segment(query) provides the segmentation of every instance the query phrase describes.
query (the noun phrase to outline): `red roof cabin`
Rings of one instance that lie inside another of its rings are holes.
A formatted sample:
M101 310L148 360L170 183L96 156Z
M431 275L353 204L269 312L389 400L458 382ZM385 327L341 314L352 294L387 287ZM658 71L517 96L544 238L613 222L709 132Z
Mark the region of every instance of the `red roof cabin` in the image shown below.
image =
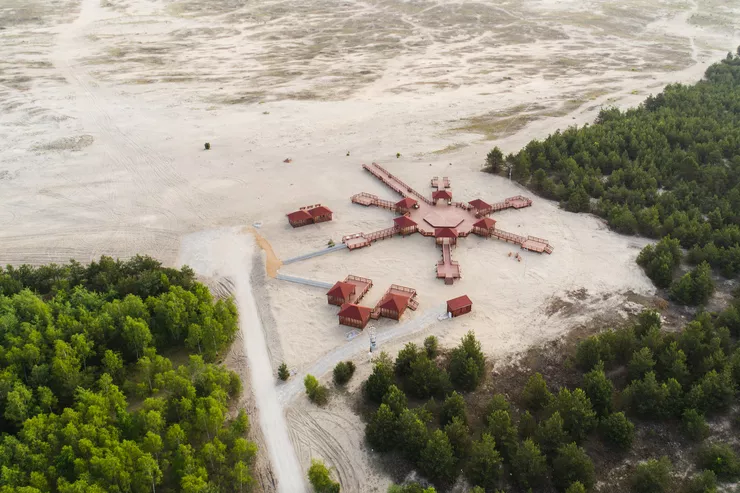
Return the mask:
M332 220L333 213L330 209L320 204L303 207L297 211L287 214L288 220L291 226L295 228L303 226Z
M398 228L401 235L405 235L415 233L417 230L417 223L405 215L394 218L394 225Z
M448 313L450 313L452 317L455 317L471 312L472 308L472 302L466 294L462 296L458 297L447 301L447 309Z
M348 282L338 281L327 293L328 303L334 305L340 306L350 302L351 297L355 294L356 286Z
M395 206L398 212L404 213L409 212L413 208L418 208L418 203L416 200L409 197L405 197L405 198L397 202Z
M458 235L456 228L435 228L434 233L435 238L437 244L446 244L455 245Z
M489 214L492 210L492 206L484 201L480 199L476 199L469 202L469 204L477 214L484 215Z
M286 215L290 224L294 228L304 226L313 223L313 219L311 215L305 210L300 210Z
M472 232L481 236L490 236L495 227L496 222L493 218L485 217L473 224Z
M371 309L363 306L350 303L346 303L341 308L338 314L339 322L340 324L361 329L364 329L370 319L371 313Z
M452 199L452 194L450 191L446 190L442 189L444 190L438 190L433 192L432 195L433 200L436 205L436 202L440 200L444 200L448 202L449 203Z
M390 318L398 321L408 307L409 301L409 297L398 294L392 293L387 295L385 299L379 304L380 312L380 316Z
M322 205L318 205L307 210L312 218L314 223L318 223L322 222L331 221L333 215L332 211L328 208Z

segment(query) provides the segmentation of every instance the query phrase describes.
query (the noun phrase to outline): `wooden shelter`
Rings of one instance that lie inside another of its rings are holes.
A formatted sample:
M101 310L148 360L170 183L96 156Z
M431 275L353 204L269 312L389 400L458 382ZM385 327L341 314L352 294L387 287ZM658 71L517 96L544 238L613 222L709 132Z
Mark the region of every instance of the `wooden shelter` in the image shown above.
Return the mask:
M313 223L313 219L311 215L304 209L296 211L286 215L291 226L295 228L307 225Z
M472 302L466 294L462 296L458 297L447 301L447 309L448 313L450 313L452 317L456 317L470 312L472 309Z
M484 236L490 236L490 234L495 228L496 221L489 217L484 217L480 219L480 220L473 224L472 232L479 235Z
M457 240L458 234L456 228L450 228L446 227L444 228L435 228L434 233L435 238L437 244L446 244L455 245Z
M405 215L394 218L394 223L397 228L399 228L399 233L403 235L410 234L416 232L418 227L417 223Z
M395 293L389 293L379 305L380 312L380 316L390 318L398 321L408 306L410 297Z
M433 202L435 203L440 200L444 200L448 202L452 201L452 194L449 190L443 189L442 190L438 190L433 192L432 194Z
M338 314L339 322L340 324L361 329L364 329L370 319L371 313L371 308L351 303L346 303L341 308Z
M473 209L477 213L481 215L486 215L492 212L493 206L480 199L475 199L468 203Z
M418 201L409 197L406 197L401 200L395 203L395 207L398 212L404 213L408 212L413 208L418 208Z
M331 221L333 216L333 212L325 206L317 205L318 206L308 209L308 211L312 218L314 223L318 223L322 222Z
M316 223L331 221L334 213L327 207L320 204L310 205L311 206L302 207L297 211L287 214L288 220L290 224L294 228Z
M334 305L340 306L340 307L346 303L349 303L356 290L356 285L347 282L339 281L334 284L334 285L327 293L328 303Z

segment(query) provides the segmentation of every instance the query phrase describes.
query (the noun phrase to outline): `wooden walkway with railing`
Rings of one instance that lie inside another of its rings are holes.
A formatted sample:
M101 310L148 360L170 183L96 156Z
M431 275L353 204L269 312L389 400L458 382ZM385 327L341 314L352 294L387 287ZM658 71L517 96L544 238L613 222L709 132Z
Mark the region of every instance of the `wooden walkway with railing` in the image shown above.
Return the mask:
M347 245L347 247L350 251L362 247L368 246L373 242L389 238L401 232L401 228L396 226L369 233L358 233L342 237L342 243Z
M407 197L412 196L430 205L434 205L432 201L409 186L404 182L389 172L384 168L376 163L372 163L371 165L363 164L363 168L368 171L384 183L402 196Z
M383 208L394 211L398 210L397 209L395 203L391 201L379 198L378 196L364 192L361 192L351 197L351 201L354 203L366 206L375 206Z

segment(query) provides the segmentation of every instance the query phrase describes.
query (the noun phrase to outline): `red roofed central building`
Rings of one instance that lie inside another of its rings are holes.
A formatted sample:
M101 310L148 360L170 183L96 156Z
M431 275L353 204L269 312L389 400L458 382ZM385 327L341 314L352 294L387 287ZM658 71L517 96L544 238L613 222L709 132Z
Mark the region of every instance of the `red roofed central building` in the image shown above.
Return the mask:
M334 305L341 306L349 302L351 297L355 293L356 285L342 281L338 281L327 293L328 303Z
M371 317L371 309L368 307L349 303L345 303L341 308L338 314L340 324L358 328L364 329Z
M409 297L398 294L392 293L387 295L386 299L381 302L379 306L380 310L380 315L392 319L399 320L408 306L409 301Z

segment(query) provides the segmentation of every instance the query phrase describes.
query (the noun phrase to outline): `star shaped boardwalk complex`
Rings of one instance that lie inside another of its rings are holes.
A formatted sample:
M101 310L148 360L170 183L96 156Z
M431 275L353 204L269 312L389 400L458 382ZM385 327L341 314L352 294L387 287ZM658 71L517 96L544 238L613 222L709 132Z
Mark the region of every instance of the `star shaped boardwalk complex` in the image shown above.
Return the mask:
M523 249L539 253L552 253L553 248L546 240L532 236L524 236L504 231L496 227L496 221L488 216L495 212L510 208L518 209L531 206L532 200L522 196L514 196L497 203L489 204L478 198L467 203L453 202L449 179L434 177L430 183L435 190L430 199L413 189L398 178L376 163L362 167L403 197L399 202L392 202L364 192L353 196L352 202L366 206L376 206L390 210L400 215L394 219L394 226L370 233L357 233L343 237L342 241L351 250L368 246L376 241L398 235L406 235L416 233L435 238L436 243L442 247L442 258L437 264L437 277L445 280L446 285L461 277L459 264L451 258L451 248L456 245L458 238L465 237L471 233L488 238L494 238L517 244Z

